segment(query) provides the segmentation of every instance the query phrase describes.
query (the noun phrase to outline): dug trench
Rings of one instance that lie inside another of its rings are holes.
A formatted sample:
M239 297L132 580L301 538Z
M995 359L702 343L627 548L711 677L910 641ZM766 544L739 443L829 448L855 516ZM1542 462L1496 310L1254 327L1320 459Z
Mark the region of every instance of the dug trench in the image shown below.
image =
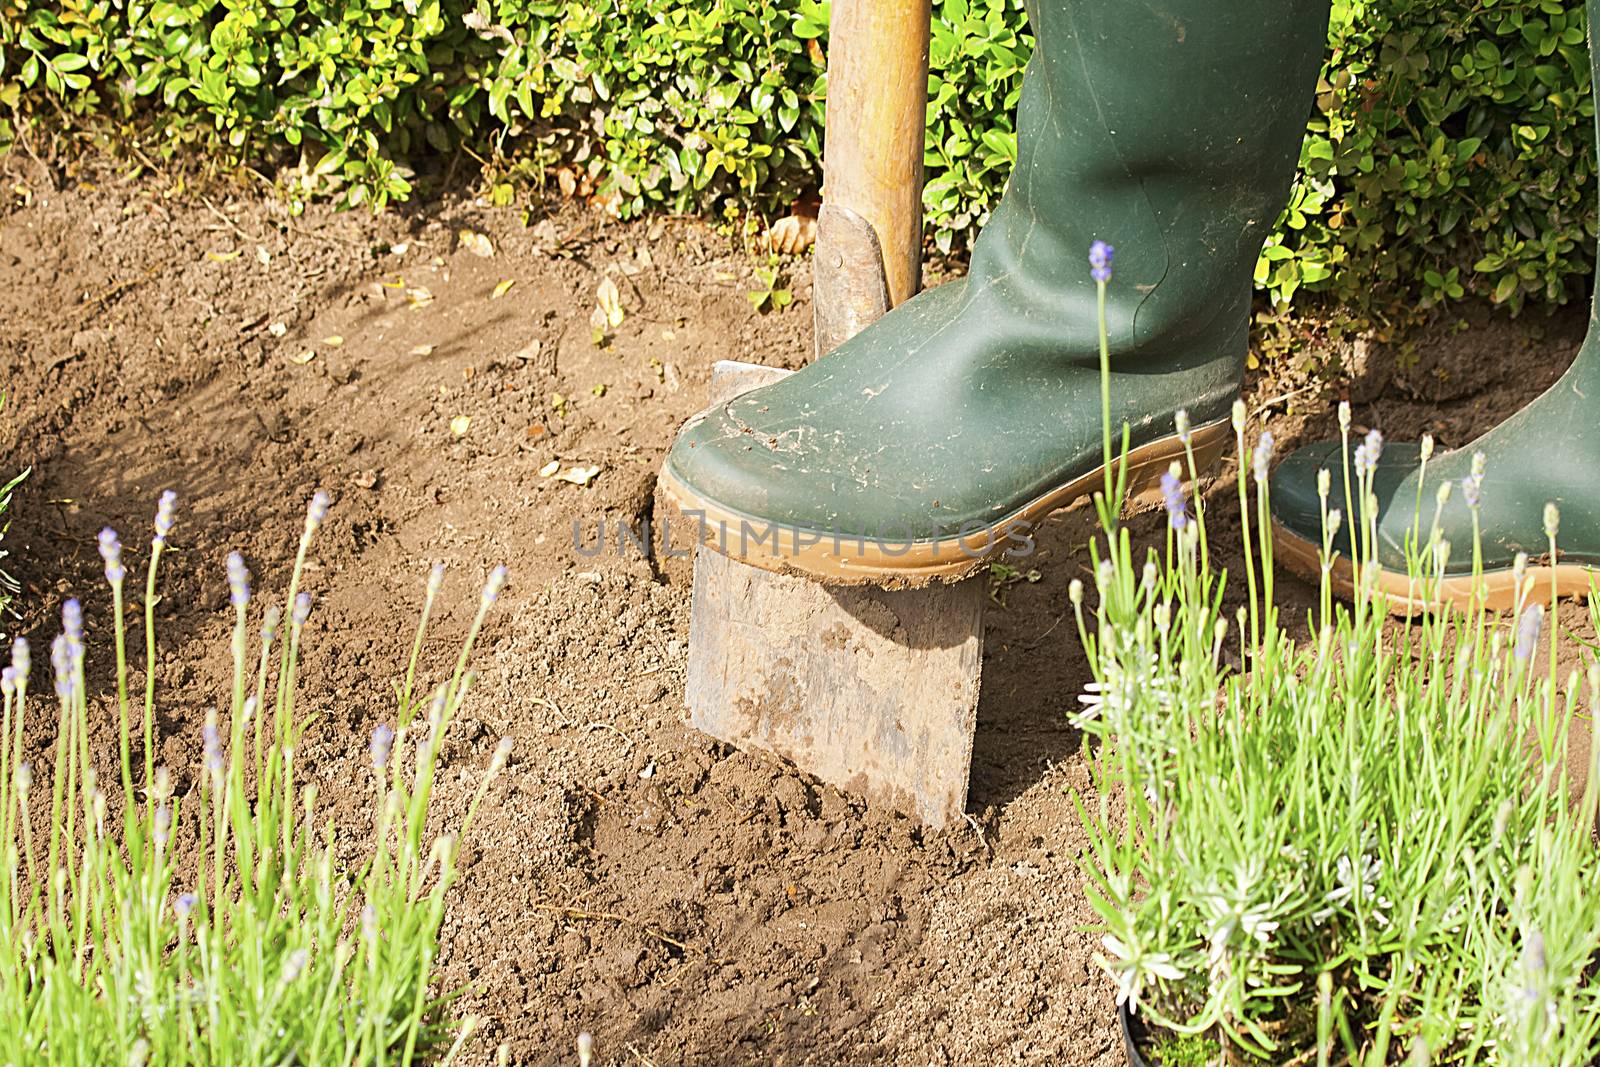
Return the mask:
M658 218L620 225L568 204L494 210L465 197L370 214L311 208L297 217L275 199L122 175L110 164L51 174L15 156L0 163L0 355L2 471L33 468L11 506L6 565L23 584L9 630L46 647L65 596L86 603L91 690L102 708L110 679L108 603L93 543L102 525L120 530L138 573L157 494L175 488L181 499L158 612L159 757L188 788L206 709L225 704L230 673L225 552L242 551L262 593L282 594L305 501L320 486L336 498L305 580L313 598L301 704L317 713L297 757L340 831L359 841L374 802L366 738L393 715L392 681L403 669L430 561L447 562L446 609L424 656L431 678L446 670L491 565L506 563L512 582L479 647L477 687L453 733L435 809L439 831L458 821L499 737L513 738L515 753L463 847L464 871L443 929L443 980L467 989L458 1008L489 1020L468 1061L489 1064L503 1042L513 1063L571 1062L577 1033L592 1031L603 1063L675 1064L1035 1061L1110 1066L1122 1055L1077 861L1086 842L1071 795L1090 791L1089 761L1067 719L1088 676L1065 588L1085 570L1093 516L1082 506L1047 521L1035 556L992 592L967 823L939 835L858 802L767 756L735 751L689 730L682 707L690 575L688 560L574 542L652 518L655 473L677 426L699 407L718 358L799 367L811 349L806 266L790 265L794 306L765 316L752 309L750 256L699 222ZM1584 317L1471 313L1468 331L1444 320L1402 359L1380 351L1345 375L1313 376L1288 359L1250 377L1251 415L1286 447L1330 433L1334 401L1353 390L1358 422L1402 438L1430 430L1447 446L1464 442L1548 385L1577 347ZM1237 544L1237 513L1226 476L1210 486L1215 544ZM608 279L623 315L596 339L592 316ZM54 729L43 713L30 724L29 748L47 761ZM105 713L92 752L109 770L117 741ZM1286 579L1286 617L1303 615L1312 591ZM1571 606L1561 623L1587 637L1585 612ZM1153 543L1161 523L1147 514L1133 528Z

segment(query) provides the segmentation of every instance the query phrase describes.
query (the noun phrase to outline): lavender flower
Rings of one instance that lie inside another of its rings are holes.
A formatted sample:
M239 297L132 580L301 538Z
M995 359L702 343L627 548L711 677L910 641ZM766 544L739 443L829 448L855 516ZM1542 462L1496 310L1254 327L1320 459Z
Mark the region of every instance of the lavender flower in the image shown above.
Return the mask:
M483 602L485 606L493 605L496 601L505 584L507 575L507 569L503 564L494 568L491 572L485 585L482 595Z
M1186 409L1179 409L1175 415L1175 429L1180 442L1186 446L1190 444L1192 436L1190 417Z
M69 643L81 645L83 633L83 618L81 604L76 598L69 598L62 606L62 619L64 635Z
M1463 478L1460 483L1464 499L1468 508L1474 511L1478 510L1481 503L1481 476L1474 473Z
M65 700L71 696L74 690L73 659L69 640L65 634L60 634L52 642L51 655L55 681L55 690L58 698Z
M441 562L436 562L431 569L426 589L426 597L429 602L435 599L442 588L445 575L445 564Z
M1089 254L1089 260L1091 267L1091 276L1096 282L1103 283L1110 280L1114 250L1112 246L1099 239L1092 243Z
M175 491L169 489L163 492L158 502L158 507L154 522L155 536L152 545L157 548L164 547L174 525L174 512L177 497Z
M375 769L382 770L386 767L390 758L395 737L395 731L386 724L381 724L373 730L369 748L372 762Z
M1366 434L1364 442L1370 463L1375 467L1380 459L1384 444L1383 434L1378 429L1372 429Z
M275 639L281 622L281 610L275 606L269 606L264 614L260 635L263 642L269 643Z
M297 628L303 627L308 620L311 609L311 598L309 593L301 592L296 595L291 616L292 625Z
M1516 641L1513 652L1515 659L1524 662L1530 659L1534 652L1541 632L1544 609L1541 605L1532 605L1525 610L1518 623Z
M31 763L24 761L18 765L15 776L15 781L19 794L25 797L33 782Z
M213 721L208 721L203 728L203 758L205 769L213 775L220 775L225 767L225 761L218 724Z
M180 918L187 919L198 904L198 896L192 892L185 892L176 898L175 909Z
M12 697L16 691L16 673L14 667L7 666L0 670L0 694L7 698Z
M1547 502L1544 508L1543 516L1544 528L1546 534L1549 539L1554 540L1558 535L1560 517L1557 505L1552 502Z
M121 561L122 546L115 530L105 527L98 536L99 551L105 563L105 574L108 582L115 586L120 585L125 577L125 570Z
M294 951L286 958L282 966L281 981L286 985L291 983L302 974L309 960L309 951L302 948Z
M1352 412L1350 403L1346 400L1341 400L1338 406L1338 421L1342 434L1348 434L1352 421Z
M1273 436L1270 431L1264 431L1259 439L1253 455L1253 471L1255 480L1258 484L1265 483L1268 476L1270 460L1273 454L1275 444Z
M14 640L12 651L12 666L16 673L16 678L19 688L26 685L31 669L31 656L30 647L25 638L19 637Z
M493 776L503 769L508 760L514 746L513 738L503 737L498 743L491 759L488 773Z
M230 604L237 609L241 609L248 605L251 596L249 572L241 555L236 551L228 553L226 564L230 593Z
M1187 523L1186 500L1181 480L1169 470L1163 474L1160 483L1164 505L1169 517L1169 526L1175 530L1182 530Z
M154 814L152 831L155 850L158 855L163 853L169 841L172 823L172 809L168 804L162 803L156 810Z
M307 512L306 525L306 530L308 534L315 531L324 521L331 502L327 493L319 489L314 494L309 503Z

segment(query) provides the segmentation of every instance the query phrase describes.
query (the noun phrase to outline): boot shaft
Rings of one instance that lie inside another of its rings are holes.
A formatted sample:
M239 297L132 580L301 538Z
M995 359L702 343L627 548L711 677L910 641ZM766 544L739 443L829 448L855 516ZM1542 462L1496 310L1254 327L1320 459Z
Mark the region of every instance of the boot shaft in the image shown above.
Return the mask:
M1083 257L1093 239L1104 239L1118 248L1108 316L1115 351L1126 365L1148 347L1243 358L1254 261L1288 197L1326 43L1328 0L1035 0L1028 9L1037 44L1026 76L1018 111L1018 160L1005 197L975 247L971 272L977 280L1006 279L1020 308L1064 301L1075 309L1094 307Z

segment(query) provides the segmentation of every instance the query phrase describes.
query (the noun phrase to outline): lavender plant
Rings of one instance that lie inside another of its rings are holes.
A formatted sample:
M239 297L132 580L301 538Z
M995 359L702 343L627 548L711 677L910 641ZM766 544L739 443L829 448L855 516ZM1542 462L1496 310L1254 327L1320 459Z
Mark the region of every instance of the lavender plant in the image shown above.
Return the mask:
M444 736L472 687L469 653L504 583L504 568L493 571L454 666L431 691L418 687L426 629L444 576L437 567L429 579L393 726L380 724L370 740L372 822L343 837L318 806L317 786L301 781L295 755L310 718L297 704L297 679L312 601L300 587L309 548L329 506L321 492L311 500L284 602L254 615L249 572L236 552L226 561L232 614L233 683L204 721L202 759L181 796L176 775L155 763L158 569L175 521L175 497L168 492L159 503L144 589L146 632L143 694L132 693L123 607L127 577L119 538L107 529L98 542L111 595L116 672L113 697L120 764L108 777L91 760L91 683L85 672L84 612L76 600L67 601L52 652L56 729L51 766L37 769L28 761L47 702L35 696L29 646L19 638L0 677L0 850L0 1062L70 1064L450 1063L480 1020L452 1020L436 971L441 916L457 876L459 845L511 747L502 740L459 825L430 837L429 809ZM134 730L139 731L143 760L132 758Z
M1434 523L1425 525L1423 500L1406 545L1411 603L1427 605L1413 625L1389 625L1387 598L1376 588L1374 472L1384 443L1375 431L1356 445L1342 509L1328 506L1334 476L1319 480L1325 515L1320 595L1302 642L1285 630L1276 607L1269 499L1270 434L1249 448L1243 405L1234 413L1245 570L1245 602L1230 619L1223 606L1225 577L1210 566L1201 500L1184 492L1197 478L1192 451L1164 477L1165 545L1138 552L1118 520L1122 491L1112 484L1097 503L1105 541L1094 546L1094 602L1076 580L1069 592L1095 678L1074 721L1094 743L1095 796L1078 802L1092 844L1084 858L1088 895L1103 924L1101 964L1115 981L1118 1002L1168 1033L1212 1038L1233 1063L1579 1065L1600 1057L1600 987L1590 980L1600 956L1600 865L1593 838L1600 767L1591 766L1582 799L1570 805L1564 775L1569 729L1600 702L1600 665L1559 677L1553 626L1546 663L1535 660L1542 626L1557 605L1527 579L1509 620L1487 611L1481 593L1467 611L1450 608L1433 595L1452 551ZM1352 515L1355 603L1336 606L1331 589L1336 531ZM1485 459L1459 489L1475 508ZM1553 555L1560 518L1553 505L1545 515ZM1340 418L1347 457L1352 447L1346 408Z

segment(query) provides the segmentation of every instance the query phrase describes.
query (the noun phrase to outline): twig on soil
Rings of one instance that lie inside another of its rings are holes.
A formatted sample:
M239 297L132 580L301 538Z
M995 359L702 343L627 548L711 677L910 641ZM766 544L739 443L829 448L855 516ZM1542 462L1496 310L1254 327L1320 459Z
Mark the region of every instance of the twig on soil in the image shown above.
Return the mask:
M560 913L569 919L619 922L633 927L646 935L678 949L686 955L690 948L683 942L663 933L651 925L614 912L590 911L568 905L560 905L535 903L530 906L536 910Z
M972 829L990 857L992 858L994 853L993 847L986 837L980 825L975 818L969 813L964 812L963 817Z
M627 1047L628 1051L641 1063L649 1067L656 1067L655 1063L638 1050L636 1046L630 1043Z
M629 752L636 745L635 741L625 733L618 728L610 724L602 722L597 721L586 724L585 729L590 732L603 729L608 730L616 734L627 744Z
M1291 399L1314 388L1314 383L1302 387L1280 395L1272 397L1258 403L1251 413L1251 418L1278 404Z
M205 196L200 196L201 201L208 210L240 237L248 242L259 245L265 245L266 237L255 237L247 233L223 212L219 209Z

